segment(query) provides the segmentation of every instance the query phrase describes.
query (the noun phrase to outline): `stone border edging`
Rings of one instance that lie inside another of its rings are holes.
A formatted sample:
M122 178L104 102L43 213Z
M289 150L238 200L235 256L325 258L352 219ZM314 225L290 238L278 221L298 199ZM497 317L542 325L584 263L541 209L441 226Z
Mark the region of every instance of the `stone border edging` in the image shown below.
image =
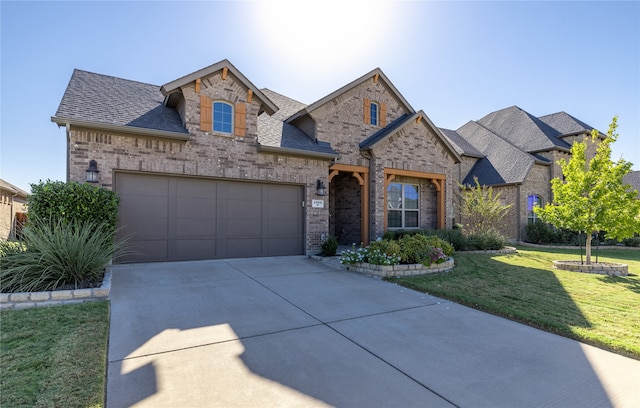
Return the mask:
M52 291L32 292L0 293L0 310L15 309L20 309L58 305L79 303L100 300L108 300L110 296L111 276L111 271L109 267L105 272L101 286L97 288Z
M561 261L553 260L553 267L557 269L566 271L588 273L613 276L628 276L628 265L624 264L607 262L605 263L592 263L590 266L577 261L559 260Z
M392 277L415 276L450 271L455 267L453 257L449 257L445 262L438 264L434 264L430 266L425 266L421 264L378 265L376 265L365 263L358 263L351 265L347 265L347 269L357 272L380 277Z
M456 253L473 254L513 254L517 253L517 248L513 247L506 246L501 249L497 250L485 250L463 251L456 251Z
M580 246L566 245L544 245L531 243L522 241L518 241L517 244L523 246L528 247L532 247L556 249L580 249ZM634 250L640 250L640 247L624 246L623 245L617 246L613 246L609 245L605 246L603 245L598 247L596 246L592 246L592 250L597 248L604 249L613 249Z

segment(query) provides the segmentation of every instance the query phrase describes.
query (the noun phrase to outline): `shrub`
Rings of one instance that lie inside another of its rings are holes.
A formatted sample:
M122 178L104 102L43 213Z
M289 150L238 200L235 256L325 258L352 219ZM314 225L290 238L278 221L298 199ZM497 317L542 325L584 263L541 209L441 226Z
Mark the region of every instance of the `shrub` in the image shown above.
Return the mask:
M494 230L490 230L485 232L475 234L467 237L467 245L466 250L498 250L504 247L506 243L504 237Z
M554 233L550 225L546 223L539 221L530 223L525 226L526 234L526 241L532 243L538 244L549 243L553 240Z
M636 237L624 239L623 242L625 246L636 247L640 247L640 236L634 236Z
M2 292L20 292L54 290L69 284L77 288L81 285L98 283L101 279L104 268L116 251L120 250L122 243L114 243L113 233L108 225L89 222L47 222L35 218L24 229L24 242L26 250L9 253L2 257L2 267L0 271L0 288Z
M426 236L417 234L415 235L406 235L399 239L398 243L399 243L401 250L400 252L401 262L411 264L422 263L425 256L431 246Z
M338 246L338 242L336 238L332 236L329 236L322 244L321 249L322 247L322 254L325 256L335 256L337 251Z
M48 180L37 184L31 184L32 192L28 199L29 213L30 219L37 219L50 221L55 224L60 221L65 223L74 221L81 222L89 222L95 225L104 225L113 232L116 227L119 199L115 192L86 183L52 181Z
M15 253L22 252L26 250L26 246L22 242L16 241L0 241L0 258Z
M400 252L400 246L397 241L390 240L386 240L382 240L373 242L369 245L368 249L372 250L376 249L385 254L389 256L399 256Z
M453 246L449 243L435 235L431 235L426 237L426 242L428 242L430 246L436 248L440 248L444 254L448 257L453 255L455 250Z

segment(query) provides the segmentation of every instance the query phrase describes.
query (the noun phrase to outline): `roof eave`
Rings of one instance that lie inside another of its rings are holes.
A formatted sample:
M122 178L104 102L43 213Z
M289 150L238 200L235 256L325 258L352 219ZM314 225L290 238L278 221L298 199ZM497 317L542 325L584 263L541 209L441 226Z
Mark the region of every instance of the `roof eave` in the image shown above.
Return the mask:
M86 128L90 128L116 132L141 135L183 141L188 141L191 137L189 134L145 128L131 126L110 124L104 123L85 121L65 118L51 117L51 121L59 126L74 126Z
M297 149L263 145L259 143L257 144L258 152L274 153L305 157L312 157L321 159L330 160L336 159L340 157L339 154L326 153L303 150Z

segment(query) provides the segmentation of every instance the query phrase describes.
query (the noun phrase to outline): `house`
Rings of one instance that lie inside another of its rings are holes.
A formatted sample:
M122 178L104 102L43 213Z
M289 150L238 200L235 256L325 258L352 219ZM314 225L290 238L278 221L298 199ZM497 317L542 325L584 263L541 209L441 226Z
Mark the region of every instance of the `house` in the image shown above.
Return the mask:
M415 110L380 69L375 69L308 106L267 89L259 89L226 59L217 63L159 86L75 69L52 121L65 129L68 146L67 177L68 181L89 181L117 192L120 198L119 235L128 237L132 253L120 258L118 262L139 262L301 254L317 252L328 235L335 235L343 243L367 242L394 228L452 228L455 191L463 158L455 146L423 111Z
M623 177L623 183L627 184L628 185L634 190L638 192L637 199L640 199L640 171L632 171L628 173Z
M569 160L571 145L576 141L581 141L591 137L592 127L564 112L543 116L538 118L516 106L512 106L489 114L476 121L471 121L456 130L440 129L462 158L462 162L456 165L458 178L463 185L475 185L475 177L481 185L491 186L495 193L500 193L503 204L512 205L499 228L503 235L513 240L523 240L526 235L526 225L537 220L533 207L542 206L552 200L551 179L563 176L558 161L562 159ZM592 157L595 153L595 144L588 144L587 157ZM600 133L600 139L606 137Z
M27 205L27 198L29 194L25 191L14 185L4 180L0 179L0 240L4 240L15 239L19 237L21 232L23 223L26 221Z

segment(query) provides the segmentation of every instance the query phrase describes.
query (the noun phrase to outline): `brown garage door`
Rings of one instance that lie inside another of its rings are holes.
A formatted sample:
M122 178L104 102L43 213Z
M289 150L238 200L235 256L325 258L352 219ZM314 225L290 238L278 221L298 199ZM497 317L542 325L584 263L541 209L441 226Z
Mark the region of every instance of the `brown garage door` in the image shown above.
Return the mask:
M216 180L128 173L116 173L115 188L120 198L119 225L119 237L128 237L128 247L131 253L118 258L116 262L145 262L304 254L304 215L302 206L303 188L299 186Z

